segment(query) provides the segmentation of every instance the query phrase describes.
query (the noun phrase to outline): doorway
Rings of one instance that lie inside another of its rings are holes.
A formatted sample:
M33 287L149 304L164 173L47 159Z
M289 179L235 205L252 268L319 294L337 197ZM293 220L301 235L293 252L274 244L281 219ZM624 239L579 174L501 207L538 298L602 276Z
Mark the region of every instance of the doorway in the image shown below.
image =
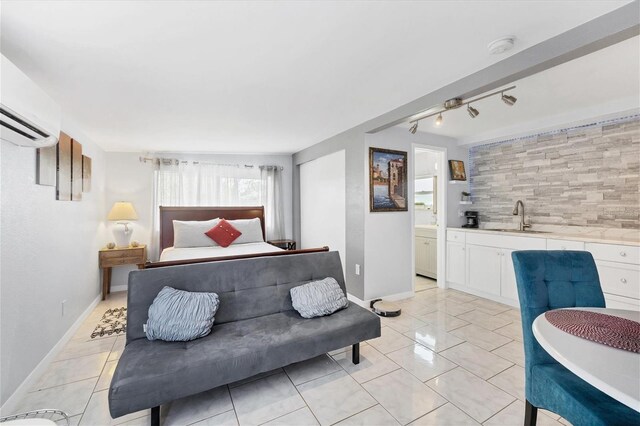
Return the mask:
M444 287L444 255L442 245L446 223L444 211L446 202L445 197L443 172L446 153L442 148L414 145L413 189L413 248L414 260L413 264L414 292L418 292L432 289L438 286L438 280Z

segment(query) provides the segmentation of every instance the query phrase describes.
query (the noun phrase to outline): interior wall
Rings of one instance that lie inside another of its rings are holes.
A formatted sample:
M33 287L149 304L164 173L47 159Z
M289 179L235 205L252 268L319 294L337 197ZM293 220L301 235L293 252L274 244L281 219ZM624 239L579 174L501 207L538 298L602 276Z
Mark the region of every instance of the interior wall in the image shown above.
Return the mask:
M410 212L369 212L368 202L365 213L365 285L364 300L412 292L413 287L412 248L414 243L412 233L413 222ZM372 147L406 151L408 155L408 176L414 176L415 164L413 143L447 148L446 160L461 159L466 161L468 154L468 148L458 146L456 140L448 137L419 132L412 134L405 128L394 127L374 134L367 135L365 140L367 155L363 161L368 162L368 148ZM447 185L448 206L446 226L461 226L462 220L458 214L459 209L459 185ZM409 209L414 205L414 179L408 179ZM366 190L363 195L368 201L369 192L368 185L368 165L364 178L367 183Z
M1 208L0 231L1 248L0 293L0 371L0 401L3 405L29 375L54 347L82 314L100 294L100 283L98 263L98 251L103 243L105 231L105 153L68 120L63 119L62 130L82 143L83 153L92 158L92 191L82 194L82 201L56 201L56 187L35 185L36 149L16 146L2 140L0 153L1 171ZM63 313L62 304L66 300Z
M519 217L511 214L515 202L520 199L525 203L527 215L534 225L552 225L631 229L640 229L640 196L638 190L640 182L640 116L614 121L607 121L589 126L581 126L568 129L560 129L504 142L478 146L470 149L471 190L474 207L480 212L480 223L517 223Z
M346 186L345 165L345 151L342 150L306 163L299 166L300 172L301 243L301 248L310 248L328 246L332 250L339 251L344 271L345 266L346 250L345 190Z
M153 215L153 193L154 189L153 174L153 167L151 163L141 163L138 158L143 154L132 152L108 152L106 156L107 182L107 207L104 213L105 220L109 210L115 201L132 201L140 219L130 223L133 230L132 239L144 244L150 245L150 253L154 253L151 246L151 239ZM285 232L285 238L293 238L292 211L292 155L206 154L182 153L158 153L157 156L187 160L193 160L223 164L244 164L257 166L265 164L283 166L282 176ZM124 290L128 279L128 273L136 268L132 264L112 269L112 287L120 288ZM102 245L113 240L112 229L117 224L107 223L109 231Z

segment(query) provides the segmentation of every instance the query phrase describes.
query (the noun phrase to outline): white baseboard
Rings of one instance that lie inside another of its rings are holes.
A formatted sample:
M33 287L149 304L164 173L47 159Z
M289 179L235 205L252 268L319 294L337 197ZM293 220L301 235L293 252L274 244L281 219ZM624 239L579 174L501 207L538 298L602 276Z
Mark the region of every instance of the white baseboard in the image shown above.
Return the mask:
M81 326L84 321L91 313L101 300L101 295L98 295L95 299L79 317L58 342L47 354L0 408L0 415L3 416L13 414L18 404L28 392L36 383L45 372L49 365Z
M415 295L414 291L409 291L407 292L399 293L387 296L382 297L380 298L386 301L395 301L411 297ZM360 306L365 308L370 309L370 301L378 298L374 298L366 300L362 300L356 297L351 294L347 293L348 300Z

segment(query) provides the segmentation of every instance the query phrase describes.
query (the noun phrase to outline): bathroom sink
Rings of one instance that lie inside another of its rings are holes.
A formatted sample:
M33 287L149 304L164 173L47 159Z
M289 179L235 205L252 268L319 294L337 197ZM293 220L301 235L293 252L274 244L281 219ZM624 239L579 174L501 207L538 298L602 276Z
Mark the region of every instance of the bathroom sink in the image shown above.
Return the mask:
M507 232L519 233L528 234L543 234L548 233L550 232L544 231L523 230L509 229L482 229L486 231Z

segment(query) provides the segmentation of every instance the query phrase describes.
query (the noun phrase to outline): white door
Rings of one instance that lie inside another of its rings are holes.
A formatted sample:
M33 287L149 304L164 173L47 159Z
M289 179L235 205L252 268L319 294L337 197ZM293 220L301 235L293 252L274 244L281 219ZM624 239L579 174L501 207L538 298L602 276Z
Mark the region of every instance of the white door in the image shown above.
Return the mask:
M342 150L300 165L300 201L301 239L299 248L303 249L327 246L333 251L338 250L344 270L345 265L346 245L345 187L346 178L345 165L345 151Z
M465 248L464 244L452 242L447 242L446 267L446 278L448 282L460 285L466 285L465 278Z
M501 257L501 296L514 301L518 306L518 295L513 262L511 256L513 250L505 249L501 249L502 254Z
M467 244L468 286L480 291L499 296L501 291L501 250L496 248L490 247L479 246Z

